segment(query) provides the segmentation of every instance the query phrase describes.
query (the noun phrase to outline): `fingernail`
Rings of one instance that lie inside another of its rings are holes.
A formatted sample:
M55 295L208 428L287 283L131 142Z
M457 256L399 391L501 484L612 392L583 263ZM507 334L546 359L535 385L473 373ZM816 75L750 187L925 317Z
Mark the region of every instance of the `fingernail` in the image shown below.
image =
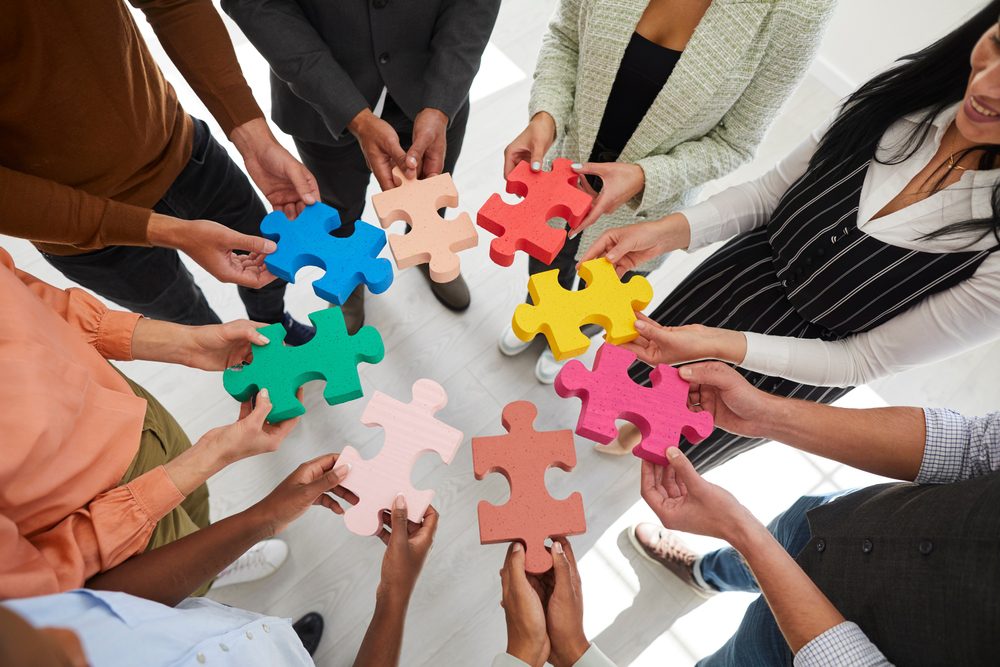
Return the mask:
M266 345L270 342L269 339L261 334L257 334L256 336L256 340L258 345Z
M553 550L558 554L562 555L564 552L562 545L560 542L557 541L553 543Z
M406 505L405 499L403 494L399 492L396 496L394 500L394 508L399 509L405 509Z
M577 236L579 232L575 231L571 231L568 236L568 238L572 240L573 239Z
M335 467L333 470L333 472L342 478L346 477L350 472L352 467L351 464L346 464Z
M265 253L274 253L277 249L277 244L272 241L267 241L262 248Z
M536 161L531 163L531 170L536 172L541 170L541 163Z
M644 330L648 328L648 324L644 321L640 320L637 320L634 325L636 329L640 331Z
M694 375L691 369L687 367L683 367L679 369L679 373L682 378L690 379Z
M583 165L579 163L574 163L570 166L572 170L577 171L581 170L583 167Z
M675 447L669 447L666 452L667 458L671 460L677 459L681 454L679 448Z
M259 391L258 396L259 399L264 399L269 400L269 393L267 389L263 388Z
M519 552L523 551L523 545L519 542L514 542L512 549L512 551L516 553Z

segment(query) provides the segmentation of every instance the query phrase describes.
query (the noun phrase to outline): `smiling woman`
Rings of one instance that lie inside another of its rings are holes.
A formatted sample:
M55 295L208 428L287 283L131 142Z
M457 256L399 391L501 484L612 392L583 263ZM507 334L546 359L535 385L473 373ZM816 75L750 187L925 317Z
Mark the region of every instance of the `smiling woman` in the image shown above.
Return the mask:
M605 255L623 272L677 248L695 249L735 235L682 282L651 315L633 349L646 363L680 363L712 357L739 365L747 379L771 393L820 402L833 402L855 385L957 354L1000 337L1000 216L1000 117L989 115L1000 111L1000 2L994 1L950 34L869 81L847 100L837 116L759 180L729 189L690 209L602 235L582 259ZM761 443L757 440L719 433L698 445L689 456L700 470L711 468ZM637 381L648 382L648 366L636 366L632 374ZM630 449L637 436L634 430L621 438L620 450Z

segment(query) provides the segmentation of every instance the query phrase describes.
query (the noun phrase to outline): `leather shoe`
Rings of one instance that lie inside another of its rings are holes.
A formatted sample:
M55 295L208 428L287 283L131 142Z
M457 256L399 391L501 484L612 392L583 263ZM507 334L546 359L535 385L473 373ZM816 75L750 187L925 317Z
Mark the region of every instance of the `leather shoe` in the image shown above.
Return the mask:
M420 264L418 268L429 284L432 292L437 300L448 309L457 312L461 312L467 309L472 301L468 286L461 275L448 283L437 283L430 279L429 264Z
M292 627L310 656L314 655L320 643L325 624L322 616L316 612L309 612L292 624Z
M340 306L343 314L348 334L353 336L364 325L365 319L364 301L365 289L364 285L359 285L351 294L344 304ZM328 307L336 307L333 303Z

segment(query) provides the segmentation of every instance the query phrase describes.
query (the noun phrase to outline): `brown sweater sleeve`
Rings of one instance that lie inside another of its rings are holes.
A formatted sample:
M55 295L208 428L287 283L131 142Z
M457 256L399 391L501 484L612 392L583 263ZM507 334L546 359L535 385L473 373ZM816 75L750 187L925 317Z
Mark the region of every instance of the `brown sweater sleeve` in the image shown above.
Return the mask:
M0 166L0 232L32 241L73 246L82 250L95 250L111 245L148 246L147 231L151 210L89 194L81 190Z
M224 23L210 0L129 0L131 4L143 12L170 58L221 126L227 136L239 125L264 116L244 78Z

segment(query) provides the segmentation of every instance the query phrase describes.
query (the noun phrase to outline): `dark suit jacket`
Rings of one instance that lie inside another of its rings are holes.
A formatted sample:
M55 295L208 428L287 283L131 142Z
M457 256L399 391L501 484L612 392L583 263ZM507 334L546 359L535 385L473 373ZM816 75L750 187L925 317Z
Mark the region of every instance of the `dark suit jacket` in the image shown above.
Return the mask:
M365 108L375 108L383 86L411 120L425 107L437 108L452 119L468 99L468 93L497 16L501 0L222 0L222 7L238 24L271 66L272 118L283 131L301 139L324 144L337 144L353 140L344 134L351 119Z

